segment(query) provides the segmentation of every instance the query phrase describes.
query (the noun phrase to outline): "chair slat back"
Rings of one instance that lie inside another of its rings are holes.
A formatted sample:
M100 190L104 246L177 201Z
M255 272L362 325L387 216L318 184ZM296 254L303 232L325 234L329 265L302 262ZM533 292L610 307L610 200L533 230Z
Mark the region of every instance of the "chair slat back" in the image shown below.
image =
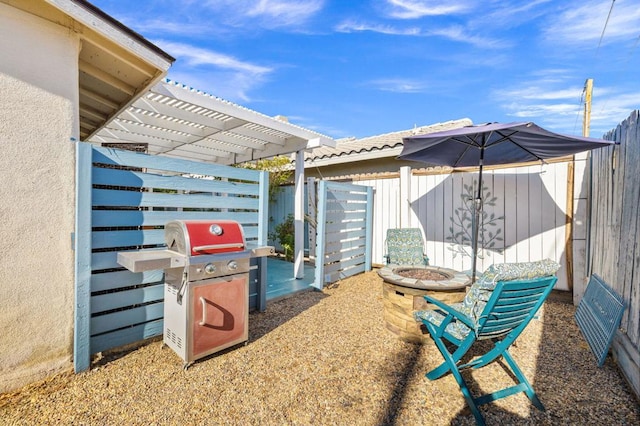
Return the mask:
M424 243L420 228L392 228L387 230L387 236L385 241L388 259L388 264L405 265L423 265L429 262L425 260Z
M593 274L590 279L585 292L577 308L575 318L579 327L597 360L599 366L603 365L616 332L620 324L625 308L625 304L621 296L614 291L599 275Z
M549 276L528 280L506 281L498 282L479 319L476 334L478 339L485 339L500 336L514 331L513 340L523 330L536 313L551 291L557 280L556 276Z

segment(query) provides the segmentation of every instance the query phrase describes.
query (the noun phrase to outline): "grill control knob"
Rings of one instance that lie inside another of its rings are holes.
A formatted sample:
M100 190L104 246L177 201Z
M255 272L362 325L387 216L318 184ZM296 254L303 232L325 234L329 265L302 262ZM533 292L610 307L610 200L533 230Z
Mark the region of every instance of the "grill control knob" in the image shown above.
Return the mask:
M227 267L229 270L234 271L238 269L238 263L234 260L232 260L228 262Z
M207 274L212 274L216 272L216 267L214 264L210 263L207 263L209 264L205 265L204 269Z
M223 231L223 229L220 225L216 224L214 224L210 226L210 232L215 235L218 236L222 235Z

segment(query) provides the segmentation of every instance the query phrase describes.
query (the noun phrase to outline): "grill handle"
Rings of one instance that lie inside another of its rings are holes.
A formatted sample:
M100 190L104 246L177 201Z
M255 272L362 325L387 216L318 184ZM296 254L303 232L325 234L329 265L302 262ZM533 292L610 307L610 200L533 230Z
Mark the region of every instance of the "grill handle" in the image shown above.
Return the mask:
M243 248L244 244L240 242L240 243L217 244L211 245L206 245L193 247L194 252L195 251L216 250L218 250L236 248Z
M203 327L206 323L206 302L205 298L201 296L200 298L199 296L199 300L202 306L202 318L200 322L199 320L199 325Z

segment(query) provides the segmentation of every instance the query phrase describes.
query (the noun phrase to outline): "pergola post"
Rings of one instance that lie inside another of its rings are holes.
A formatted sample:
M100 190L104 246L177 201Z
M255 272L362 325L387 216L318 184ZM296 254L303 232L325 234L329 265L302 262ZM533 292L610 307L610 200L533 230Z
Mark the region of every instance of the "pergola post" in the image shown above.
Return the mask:
M304 278L304 191L304 150L298 150L295 156L295 185L294 208L294 278L299 279Z

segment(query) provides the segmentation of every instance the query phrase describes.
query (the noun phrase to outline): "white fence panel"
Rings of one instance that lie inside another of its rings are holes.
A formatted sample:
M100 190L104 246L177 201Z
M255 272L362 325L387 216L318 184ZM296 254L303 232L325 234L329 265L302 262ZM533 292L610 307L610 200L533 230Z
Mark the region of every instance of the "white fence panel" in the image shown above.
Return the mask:
M532 261L550 257L561 264L556 289L569 290L567 275L567 256L565 252L567 237L567 208L568 162L557 162L548 164L514 167L485 170L483 186L485 225L481 238L484 246L477 267L481 272L494 263ZM463 271L471 269L471 220L470 201L475 195L478 173L431 173L413 170L409 182L402 182L400 176L380 178L358 179L357 184L371 187L373 191L373 214L372 263L379 265L384 264L386 231L391 228L413 227L422 229L425 240L426 253L430 260L430 264ZM285 190L272 205L272 227L286 216L288 197ZM401 224L402 192L409 195L409 224ZM401 185L410 185L408 189L402 189Z
M485 171L483 184L484 210L484 230L480 236L484 246L477 267L481 272L494 263L531 261L549 257L563 265L558 275L557 289L568 290L565 253L567 202L567 162L549 164L506 168ZM426 251L431 264L459 270L471 270L471 220L470 201L477 190L478 173L427 174L413 172L409 183L403 183L399 178L359 180L358 184L370 186L374 189L373 234L373 263L384 264L385 247L384 240L388 228L415 227L422 229L425 239ZM402 226L400 216L401 188L403 184L409 184L410 223Z
M380 264L384 263L384 245L387 229L398 227L400 218L398 202L399 198L400 178L391 178L389 179L378 179L357 181L359 185L372 187L373 191L373 221L372 232L372 263Z

